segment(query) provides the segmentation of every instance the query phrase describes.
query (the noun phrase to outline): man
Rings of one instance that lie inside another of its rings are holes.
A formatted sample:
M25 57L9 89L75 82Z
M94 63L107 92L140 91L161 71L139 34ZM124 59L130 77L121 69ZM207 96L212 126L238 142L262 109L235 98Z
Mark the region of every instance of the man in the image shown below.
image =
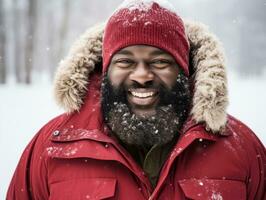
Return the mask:
M137 200L146 199L207 199L218 200L237 199L260 200L265 199L266 183L265 179L266 165L265 149L252 131L239 121L226 113L227 100L227 85L223 53L217 40L203 25L191 22L183 22L166 1L150 0L124 2L110 18L104 28L96 27L86 33L79 39L66 59L60 64L55 83L56 98L60 105L64 107L68 113L55 118L42 128L29 144L23 154L14 175L7 194L7 199L131 199Z

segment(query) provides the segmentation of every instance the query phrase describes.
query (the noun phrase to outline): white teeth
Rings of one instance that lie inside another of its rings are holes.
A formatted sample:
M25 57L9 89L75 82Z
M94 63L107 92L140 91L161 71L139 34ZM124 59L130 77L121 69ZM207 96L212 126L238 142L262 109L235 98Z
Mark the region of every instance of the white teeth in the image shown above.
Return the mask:
M143 93L135 92L131 91L132 95L136 97L144 98L153 96L155 93L156 92L149 92Z

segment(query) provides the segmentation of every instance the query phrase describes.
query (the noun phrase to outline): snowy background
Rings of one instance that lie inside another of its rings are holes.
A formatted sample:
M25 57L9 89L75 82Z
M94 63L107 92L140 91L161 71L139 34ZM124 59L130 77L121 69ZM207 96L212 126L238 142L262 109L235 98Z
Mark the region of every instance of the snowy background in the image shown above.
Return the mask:
M5 83L0 84L0 153L2 157L0 164L0 199L5 199L5 193L22 151L33 136L40 128L52 118L63 112L55 105L52 94L52 80L57 64L66 54L75 39L90 26L107 18L122 0L87 0L59 0L55 1L49 0L22 0L18 1L0 0L0 83L3 73L1 69L6 65ZM224 45L227 57L227 63L229 87L229 97L230 103L228 112L245 123L255 132L262 142L266 145L266 136L264 132L264 125L266 121L266 111L264 105L266 101L266 12L266 0L247 1L233 0L216 1L212 0L171 0L181 16L203 22L209 26L211 31L216 34ZM36 17L35 33L29 33L23 29L30 14ZM34 50L29 58L25 45L29 41L33 42ZM22 63L32 67L28 78ZM5 58L1 54L1 49L4 45L6 51ZM4 30L6 34L5 44L1 38ZM5 19L5 26L1 25L3 15ZM34 10L39 12L29 12L29 7ZM21 76L17 77L19 69Z

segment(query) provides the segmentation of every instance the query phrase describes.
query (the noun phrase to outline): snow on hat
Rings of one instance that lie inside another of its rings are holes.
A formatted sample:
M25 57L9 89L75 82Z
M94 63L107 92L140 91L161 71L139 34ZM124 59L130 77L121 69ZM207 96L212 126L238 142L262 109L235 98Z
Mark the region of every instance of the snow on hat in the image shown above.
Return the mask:
M172 55L175 59L177 63L184 71L187 76L189 75L189 70L188 68L189 44L182 19L175 13L174 9L167 0L125 0L109 19L104 30L103 45L103 72L106 72L113 55L122 48L133 45L150 45L164 50Z

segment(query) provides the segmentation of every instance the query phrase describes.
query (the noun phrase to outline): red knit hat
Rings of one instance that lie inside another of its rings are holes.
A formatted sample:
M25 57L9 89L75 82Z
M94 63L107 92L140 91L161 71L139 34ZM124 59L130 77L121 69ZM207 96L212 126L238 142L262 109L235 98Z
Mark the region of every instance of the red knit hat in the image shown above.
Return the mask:
M176 13L158 3L158 0L135 0L118 9L110 18L105 28L103 40L103 72L107 71L109 65L113 55L119 50L128 46L141 44L144 45L148 45L156 47L166 51L174 57L177 63L184 71L187 76L189 75L189 69L188 67L189 63L188 59L189 55L189 43L186 36L183 21Z

